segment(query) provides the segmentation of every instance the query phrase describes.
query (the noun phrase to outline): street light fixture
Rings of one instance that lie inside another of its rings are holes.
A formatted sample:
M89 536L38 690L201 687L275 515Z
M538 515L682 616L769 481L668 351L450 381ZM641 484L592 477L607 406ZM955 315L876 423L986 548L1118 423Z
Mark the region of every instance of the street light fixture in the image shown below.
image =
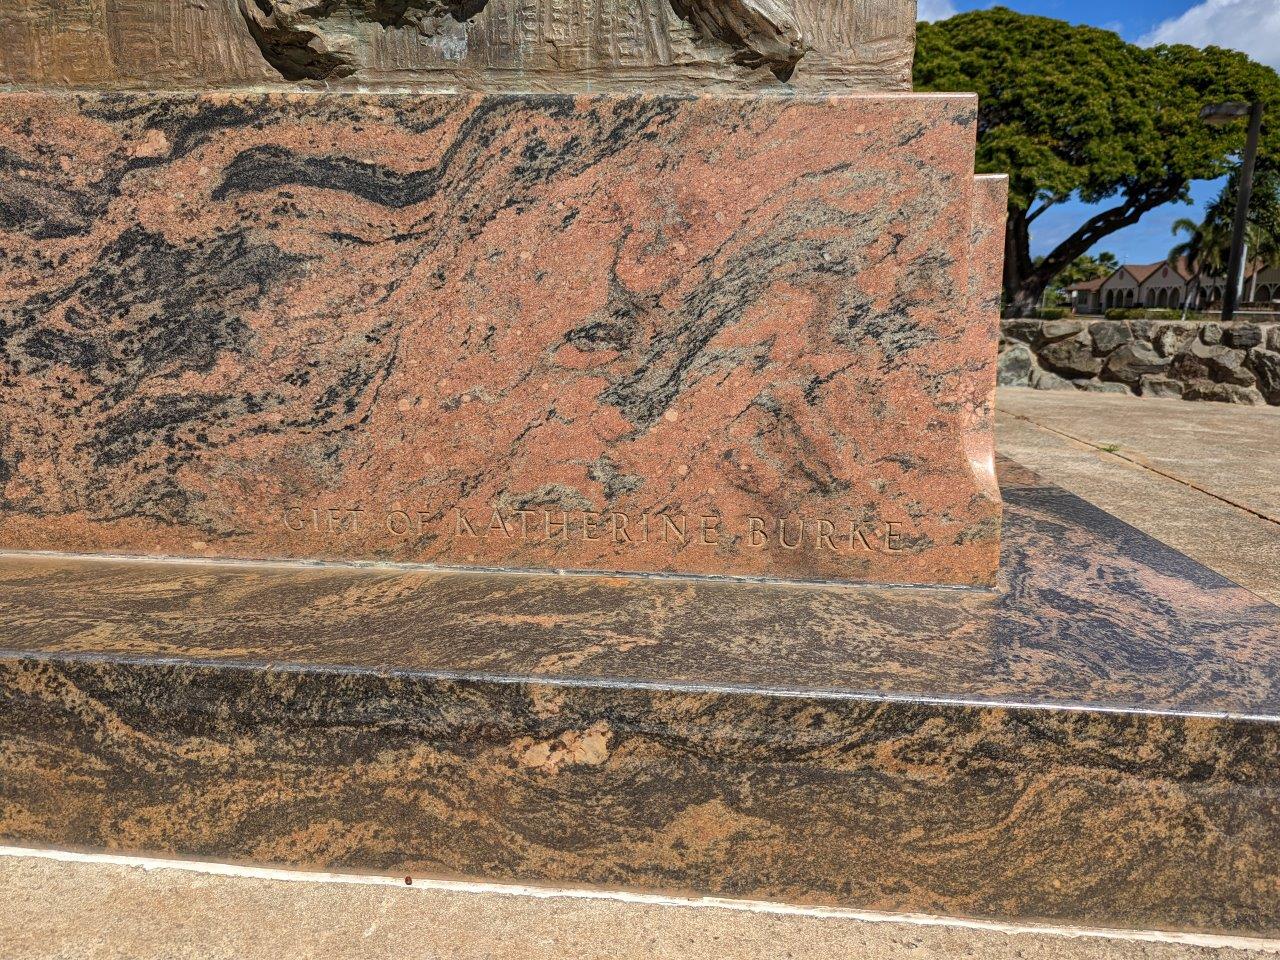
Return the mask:
M1223 299L1222 321L1226 323L1233 320L1243 279L1245 235L1264 106L1260 100L1251 104L1232 102L1206 106L1201 113L1201 119L1212 126L1224 126L1243 117L1249 117L1249 128L1239 181L1238 198L1230 249L1227 281Z

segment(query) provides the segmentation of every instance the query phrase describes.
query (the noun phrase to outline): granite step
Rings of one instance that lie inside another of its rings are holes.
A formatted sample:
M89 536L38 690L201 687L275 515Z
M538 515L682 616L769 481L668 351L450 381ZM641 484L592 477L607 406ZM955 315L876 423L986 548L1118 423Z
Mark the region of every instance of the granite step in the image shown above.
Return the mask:
M0 557L0 838L13 845L118 851L320 870L658 891L1005 920L1261 936L1280 934L1280 610L1083 501L1006 464L1004 562L999 590L782 585L699 579L502 574L382 567L148 561L24 554Z

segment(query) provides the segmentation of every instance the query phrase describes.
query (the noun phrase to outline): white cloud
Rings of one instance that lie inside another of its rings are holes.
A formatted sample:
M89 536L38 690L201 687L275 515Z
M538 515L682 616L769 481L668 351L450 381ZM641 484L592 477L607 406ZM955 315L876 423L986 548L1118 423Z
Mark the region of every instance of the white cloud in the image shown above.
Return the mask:
M918 0L918 20L931 21L946 19L956 14L957 10L949 0Z
M1202 0L1180 16L1163 21L1139 41L1143 45L1181 43L1201 47L1212 45L1243 51L1258 61L1280 69L1280 4L1275 0Z

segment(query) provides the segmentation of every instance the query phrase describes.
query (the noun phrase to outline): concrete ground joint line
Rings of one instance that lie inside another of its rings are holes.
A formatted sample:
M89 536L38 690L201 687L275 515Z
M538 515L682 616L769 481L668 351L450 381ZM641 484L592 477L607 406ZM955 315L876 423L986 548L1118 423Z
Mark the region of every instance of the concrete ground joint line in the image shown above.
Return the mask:
M1027 415L1005 410L1008 415L1028 423L1046 432L1054 434L1080 444L1194 490L1218 501L1245 512L1274 525L1280 526L1280 518L1273 517L1262 511L1208 489L1192 481L1161 469L1140 458L1127 455L1059 429L1040 422Z
M1070 939L1127 941L1255 951L1280 954L1280 940L1240 935L1008 922L926 914L899 914L845 907L829 907L709 896L703 897L679 896L608 889L537 886L510 883L413 877L409 885L399 876L335 873L189 859L172 859L133 854L87 852L0 844L0 861L10 858L133 868L144 871L173 870L213 877L325 885L381 886L406 891L520 897L548 900L596 901L675 909L704 909L825 920L837 920L970 930L1011 935L1039 935Z

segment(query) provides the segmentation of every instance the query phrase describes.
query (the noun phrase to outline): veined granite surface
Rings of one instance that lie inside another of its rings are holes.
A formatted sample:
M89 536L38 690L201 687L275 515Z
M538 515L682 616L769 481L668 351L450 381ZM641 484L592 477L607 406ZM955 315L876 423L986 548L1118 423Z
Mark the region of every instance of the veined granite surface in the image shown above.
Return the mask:
M966 323L975 336L1000 338L1000 308L1003 285L1005 226L1007 217L1008 177L1004 175L982 175L976 177L971 223L971 272L967 304L972 313ZM981 465L980 475L988 479L991 497L999 498L999 491L996 479L994 426L997 374L993 367L980 372L975 369L970 385L973 397L966 403L971 419L965 442L970 462Z
M1004 216L975 195L972 164L976 104L970 96L907 95L773 98L251 94L91 95L0 93L0 547L210 557L356 559L467 566L741 575L788 579L990 586L995 576L1001 511L990 463L990 399L997 336L974 316L970 242L974 209Z
M0 832L8 842L129 850L310 867L696 892L951 915L1273 935L1280 924L1280 610L1089 505L1012 467L1003 474L1008 513L999 591L751 584L654 578L498 574L6 556L0 568Z

